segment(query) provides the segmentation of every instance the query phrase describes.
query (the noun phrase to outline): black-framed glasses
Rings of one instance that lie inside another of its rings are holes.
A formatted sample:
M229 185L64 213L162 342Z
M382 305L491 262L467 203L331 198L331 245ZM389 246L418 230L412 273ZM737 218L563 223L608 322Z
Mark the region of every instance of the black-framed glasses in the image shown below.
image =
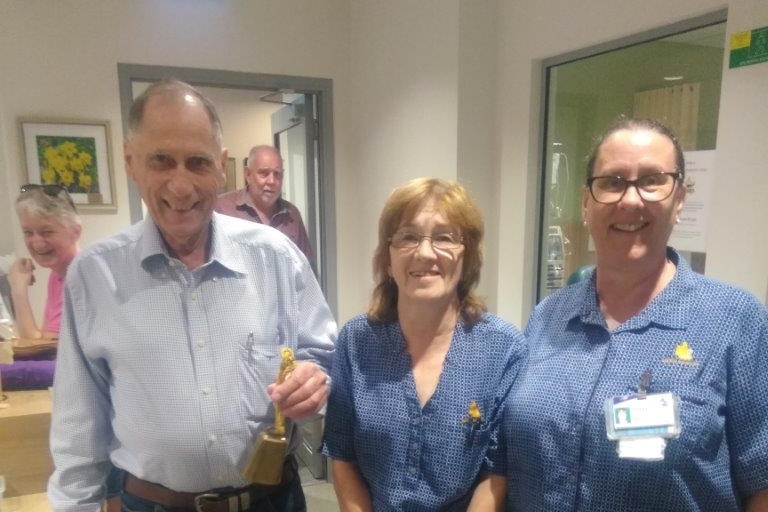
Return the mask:
M463 245L463 238L459 235L453 232L447 232L430 235L424 235L410 231L397 231L389 240L391 246L397 249L413 250L420 246L424 239L429 240L433 249L437 250L448 251L456 249Z
M682 180L682 172L675 172L661 172L642 176L634 180L628 180L620 176L601 176L588 178L586 184L593 199L598 203L607 204L617 203L622 199L630 185L635 187L640 197L647 202L661 202L670 196L674 190L677 182Z
M63 196L74 211L76 209L75 205L67 190L64 186L56 184L30 184L21 185L20 192L25 193L34 190L40 190L51 198L59 198Z

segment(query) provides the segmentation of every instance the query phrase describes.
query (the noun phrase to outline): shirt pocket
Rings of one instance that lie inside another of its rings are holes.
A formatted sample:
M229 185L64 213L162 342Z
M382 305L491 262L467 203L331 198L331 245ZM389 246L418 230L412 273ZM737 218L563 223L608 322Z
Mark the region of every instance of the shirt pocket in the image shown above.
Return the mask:
M709 461L716 458L725 434L725 400L714 388L695 384L677 385L674 390L680 401L680 410L681 432L679 437L669 441L665 454L674 465L690 464L691 458Z
M252 334L248 334L239 341L238 348L238 375L239 399L247 420L262 421L271 416L271 401L267 393L267 386L276 380L281 362L280 353L281 345L277 340L269 342L256 338Z

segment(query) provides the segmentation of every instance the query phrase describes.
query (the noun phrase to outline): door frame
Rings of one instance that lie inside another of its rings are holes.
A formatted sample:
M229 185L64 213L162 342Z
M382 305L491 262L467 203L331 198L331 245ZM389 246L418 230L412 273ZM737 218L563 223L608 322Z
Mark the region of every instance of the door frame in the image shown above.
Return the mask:
M247 90L274 90L291 89L298 93L314 94L316 98L318 149L317 159L319 164L317 189L319 204L318 213L321 232L318 238L321 246L314 249L321 255L320 285L333 314L337 317L337 272L333 132L332 79L181 67L124 63L118 63L118 80L122 119L123 133L128 134L129 109L133 101L132 83L137 81L152 82L171 77L184 81L194 86L200 86ZM142 203L138 188L132 180L128 180L129 209L131 222L135 223L143 218Z

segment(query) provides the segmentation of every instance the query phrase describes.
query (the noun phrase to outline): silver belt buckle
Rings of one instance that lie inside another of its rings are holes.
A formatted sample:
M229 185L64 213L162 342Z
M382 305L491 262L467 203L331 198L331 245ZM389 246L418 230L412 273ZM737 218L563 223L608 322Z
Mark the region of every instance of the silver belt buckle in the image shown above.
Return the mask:
M205 502L202 500L217 500L221 496L216 493L204 493L199 495L195 496L194 501L195 512L206 512L204 508Z

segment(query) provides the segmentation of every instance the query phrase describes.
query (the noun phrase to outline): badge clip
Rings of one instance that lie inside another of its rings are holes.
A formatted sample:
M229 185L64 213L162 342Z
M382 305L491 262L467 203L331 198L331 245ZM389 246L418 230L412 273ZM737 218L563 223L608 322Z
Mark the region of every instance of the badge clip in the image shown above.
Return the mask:
M637 389L639 399L646 399L652 380L652 375L650 370L646 369L642 374L639 381Z

